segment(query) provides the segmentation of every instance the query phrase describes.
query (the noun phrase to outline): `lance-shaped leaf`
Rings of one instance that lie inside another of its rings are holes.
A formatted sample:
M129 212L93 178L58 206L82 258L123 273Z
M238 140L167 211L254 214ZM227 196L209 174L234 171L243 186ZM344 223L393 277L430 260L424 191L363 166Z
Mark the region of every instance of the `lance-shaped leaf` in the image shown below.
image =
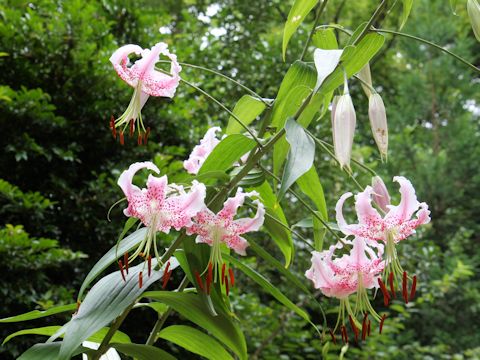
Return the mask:
M58 357L62 342L56 342L52 343L47 343L37 344L33 346L23 353L17 360L44 360L57 359ZM90 350L81 346L75 349L72 353L72 356L87 352Z
M176 358L170 354L163 350L153 346L141 344L134 344L132 343L128 344L124 344L112 343L111 347L122 353L126 355L134 358L137 360L153 360L151 359L160 360L176 360Z
M338 49L338 45L334 30L335 29L329 28L322 29L316 31L312 37L312 44L316 47L320 49L329 50Z
M278 198L281 199L285 193L295 181L309 170L312 166L314 160L315 150L315 143L311 137L307 134L302 126L292 119L288 119L285 127L287 140L290 145L290 149L282 178L282 182L279 192Z
M91 289L80 306L78 311L64 327L64 338L59 355L59 359L69 359L76 348L93 334L121 315L126 308L134 303L135 300L152 284L163 276L163 268L160 270L152 270L150 277L145 270L145 266L143 263L129 269L129 273L125 275L127 281L124 281L119 270L102 278ZM143 284L141 289L139 285L139 274L143 272ZM169 268L173 270L179 263L173 262ZM152 260L152 266L156 266L156 261Z
M247 127L256 117L262 113L265 108L265 104L257 98L253 97L249 95L244 95L236 104L232 112L244 123ZM243 128L232 115L229 119L226 131L228 135L242 132Z
M208 359L215 360L233 360L233 358L216 340L204 333L194 328L183 325L173 325L164 329L159 333L158 337L164 339L182 347L189 351L202 356Z
M6 318L0 319L0 323L4 323L17 322L32 320L49 316L65 312L74 312L77 307L77 303L72 303L74 304L63 305L51 308L47 310L43 311L35 310L22 314Z
M413 0L402 0L403 4L403 9L402 13L400 26L399 29L401 30L407 21L411 11L413 4Z
M78 299L82 299L81 298L84 292L88 286L96 278L109 266L117 260L117 256L125 253L133 248L141 242L145 237L147 232L147 228L141 228L122 240L108 251L93 267L87 275L81 287L79 292Z
M282 47L282 51L283 59L285 59L285 54L289 40L303 21L309 12L314 8L318 1L319 0L295 0L295 1L290 11L286 22L284 27L284 31Z

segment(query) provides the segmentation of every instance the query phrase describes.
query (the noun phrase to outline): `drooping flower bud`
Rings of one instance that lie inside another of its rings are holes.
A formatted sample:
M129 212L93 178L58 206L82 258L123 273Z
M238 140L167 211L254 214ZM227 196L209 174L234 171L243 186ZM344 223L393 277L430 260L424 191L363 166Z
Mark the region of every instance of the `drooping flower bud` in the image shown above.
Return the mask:
M369 116L372 132L376 143L382 157L383 158L387 158L388 146L388 129L387 124L386 111L385 106L382 99L380 95L376 93L372 93L369 97Z
M373 86L371 74L369 63L367 63L360 71L357 75L358 77L361 81L361 85L367 97L371 97L370 96L372 93Z
M476 0L468 0L467 3L467 10L468 14L474 34L478 41L480 41L480 5L478 1Z
M372 178L372 187L373 189L372 198L375 204L381 209L385 212L388 212L388 209L387 205L390 205L390 196L386 187L383 181L379 176L376 176Z
M335 155L342 169L344 167L350 168L350 161L356 123L356 114L350 94L349 95L347 85L345 85L345 90L344 95L338 96L338 102L332 106L332 119L333 123L332 128Z

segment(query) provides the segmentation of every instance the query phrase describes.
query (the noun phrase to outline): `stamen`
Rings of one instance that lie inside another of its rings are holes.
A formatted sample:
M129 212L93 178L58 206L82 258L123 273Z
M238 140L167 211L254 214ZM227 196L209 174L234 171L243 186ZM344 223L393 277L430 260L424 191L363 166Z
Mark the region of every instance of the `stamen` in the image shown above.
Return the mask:
M363 342L366 338L367 332L367 326L368 314L366 311L362 324L362 340Z
M162 289L165 289L170 278L173 271L172 269L171 271L170 271L166 273L164 273L163 278Z
M124 145L124 135L123 131L120 131L120 144L123 145Z
M168 272L169 270L170 265L170 261L168 261L165 268L164 273L164 274Z
M143 284L143 272L140 272L139 275L139 288L142 288Z
M141 134L138 135L137 143L140 147L142 144L142 140L143 138Z
M119 260L118 263L120 270L123 280L124 281L126 281L126 278L124 272L123 264L121 260Z
M393 272L391 272L389 276L389 281L390 289L392 293L393 298L396 298L395 290L394 285Z
M222 266L221 277L221 282L222 286L224 284L225 276L226 265L224 262Z
M330 334L332 338L333 343L336 345L336 340L334 332L330 329L329 330Z
M342 325L342 329L345 341L344 339L345 344L346 343L348 343L348 336L346 328L344 325Z
M384 322L386 318L386 314L384 314L381 319L379 327L379 334L381 334L383 329Z
M228 269L229 273L231 286L233 287L235 282L234 275L232 268L230 268Z
M355 341L358 342L358 330L351 315L349 315L349 318L350 324L354 333L355 337Z
M403 273L402 289L402 293L405 303L408 304L408 299L407 284L408 286L407 274L405 270Z
M387 289L386 289L385 285L381 279L382 278L378 278L378 282L384 298L384 305L387 306L389 305L390 297L390 296Z
M150 278L151 274L151 270L152 268L151 264L152 258L150 254L148 257L147 263L148 261L148 275Z
M144 136L144 143L146 146L150 132L150 127L147 127L147 129Z
M203 281L202 280L198 272L199 271L195 271L195 275L198 285L202 292L203 291L204 291Z
M134 132L134 123L133 119L131 119L129 125L129 137L131 138L133 136Z
M229 286L227 276L225 276L225 281L226 291L226 295L229 296Z
M212 277L213 267L211 262L209 262L208 267L208 271L206 281L207 294L209 295L210 293L210 288L212 281Z
M111 128L113 138L116 139L116 135L115 120L112 114L110 121L110 130Z
M414 299L416 291L417 277L415 274L413 277L411 290L410 293L410 301L412 301Z
M124 263L127 275L129 272L129 266L128 257L128 253L127 251L124 255Z

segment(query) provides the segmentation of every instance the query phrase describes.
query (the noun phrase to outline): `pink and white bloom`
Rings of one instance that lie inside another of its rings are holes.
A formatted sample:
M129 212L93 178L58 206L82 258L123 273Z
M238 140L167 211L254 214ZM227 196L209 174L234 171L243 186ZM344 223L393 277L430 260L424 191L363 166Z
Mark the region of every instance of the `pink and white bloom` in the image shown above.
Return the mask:
M129 168L121 174L118 180L118 184L123 191L128 201L128 206L124 211L125 216L138 218L145 226L149 228L146 241L141 244L136 253L131 257L130 262L142 251L142 246L147 257L153 241L153 243L157 257L155 238L158 231L168 234L172 227L178 231L182 228L191 226L193 224L192 219L201 210L205 207L204 201L206 193L206 189L204 184L193 181L191 186L188 192L181 186L174 184L168 184L168 180L166 175L159 177L149 175L146 183L147 187L141 189L132 183L134 175L141 169L148 169L158 174L160 171L153 163L146 161L132 164Z
M350 94L349 94L347 82L345 82L344 91L343 95L335 97L332 106L332 129L334 149L335 156L340 165L341 169L345 167L350 168L350 163L356 124L356 115L354 106Z
M129 126L130 136L137 130L140 144L143 135L145 142L148 135L148 131L145 127L142 120L141 111L149 96L164 97L172 98L174 95L180 80L179 74L182 68L178 63L176 55L169 52L167 43L159 42L150 49L142 49L140 46L132 44L125 45L116 50L110 58L111 63L121 79L135 89L131 100L125 112L116 120L112 120L110 126L115 137L116 135L116 128L120 128L120 140L123 144L123 134ZM155 70L155 65L160 59L160 55L164 55L171 60L170 74L166 74L162 72ZM129 57L132 54L141 55L141 59L137 60L134 64L130 64Z
M222 130L220 127L213 127L208 130L199 144L195 146L188 159L184 161L183 165L188 173L196 175L200 169L206 159L217 145L220 143L220 139L217 138L216 133Z

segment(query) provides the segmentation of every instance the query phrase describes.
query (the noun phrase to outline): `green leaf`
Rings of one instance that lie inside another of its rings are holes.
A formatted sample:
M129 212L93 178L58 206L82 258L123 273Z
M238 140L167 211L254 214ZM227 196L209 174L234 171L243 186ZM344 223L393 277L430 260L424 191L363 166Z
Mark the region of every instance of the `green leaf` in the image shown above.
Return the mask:
M232 112L247 126L258 116L263 112L265 108L265 104L260 100L256 98L249 95L244 95L236 104ZM227 135L243 132L243 128L232 115L229 119L226 131Z
M26 329L15 332L6 337L2 344L3 345L16 336L33 334L36 335L41 335L50 336L54 335L57 331L61 329L61 326L47 326L38 328ZM108 327L103 328L86 340L93 342L101 343L103 339L107 333L109 329ZM121 343L130 343L131 341L128 335L120 331L116 331L111 341Z
M217 179L223 181L227 181L230 179L228 175L223 171L210 171L199 175L195 176L195 179L200 182L204 182L207 180L213 179Z
M98 277L105 269L113 263L117 261L117 254L123 254L133 248L141 242L145 237L147 232L147 228L143 227L133 233L121 241L107 252L93 267L87 275L81 287L79 292L78 299L82 299L81 298L84 292L94 279Z
M134 308L147 307L151 308L152 309L157 312L158 315L160 316L168 310L168 306L162 303L156 302L151 302L147 303L138 303L134 305Z
M282 178L282 181L278 196L279 201L284 196L286 192L294 182L311 168L314 160L315 150L315 143L311 137L307 134L302 126L297 123L294 119L289 118L285 126L287 140L290 145L290 149Z
M284 29L282 48L282 54L284 61L287 47L290 39L302 22L309 12L314 8L318 1L319 0L295 0L295 1L289 13L287 20L285 24Z
M131 344L122 344L112 343L111 347L124 354L128 356L133 357L137 360L176 360L176 358L170 354L165 351L154 346L139 344L129 343Z
M319 332L318 328L311 321L309 317L308 313L303 310L296 305L283 294L278 288L274 286L262 275L240 261L233 257L229 255L224 255L224 257L242 271L246 275L252 279L271 295L279 302L311 324L317 332Z
M189 351L202 356L208 359L215 360L224 360L233 359L233 357L214 339L202 332L192 327L181 325L173 325L162 330L157 336L161 338L176 344L188 350Z
M310 198L315 205L317 209L321 214L323 219L326 221L328 220L328 216L326 202L324 194L323 188L316 170L313 165L310 169L297 180L297 183L300 189L304 194Z
M71 304L54 307L44 311L34 310L23 314L5 318L0 319L0 323L18 322L36 319L60 313L67 312L72 312L76 310L78 304L75 303Z
M382 47L385 40L384 36L376 33L369 33L355 46L349 46L345 48L341 60L341 64L324 82L320 90L321 93L325 94L334 90L344 82L344 71L346 72L348 78L359 72L373 57L380 49Z
M327 29L320 29L316 31L312 37L312 42L315 47L322 49L329 50L338 49L338 45L334 30L335 29L329 28L325 28Z
M148 292L144 294L145 297L154 299L162 302L170 306L176 311L186 318L209 332L229 348L242 359L247 359L247 351L245 339L238 325L234 323L231 317L227 315L222 311L219 311L217 316L212 316L200 296L190 293L178 293L162 291L156 291L154 292Z
M131 267L126 275L126 281L123 281L120 271L117 271L102 278L91 288L80 307L77 313L64 327L64 339L59 355L61 359L68 359L76 348L93 334L108 324L113 320L122 314L127 307L133 304L136 299L152 284L163 276L163 269L159 270L152 270L151 276L147 276L144 268L144 264L140 264L134 267ZM143 285L140 289L138 281L140 272L143 272ZM176 265L171 263L170 269L174 269ZM155 267L157 261L152 261L152 266Z
M261 185L265 180L265 175L264 171L260 169L254 168L247 173L238 184L239 186L244 187L253 187L259 185ZM240 167L235 167L230 173L230 178L234 178L239 172L243 170L244 166L238 166Z
M413 4L413 0L402 0L403 4L403 8L399 30L401 30L407 21L411 11Z
M253 149L256 144L252 139L240 134L232 134L224 138L214 149L207 158L200 169L198 174L201 175L213 171L226 171L245 154Z
M265 217L264 226L284 256L285 260L285 267L288 267L293 257L294 249L292 237L290 231L277 223L269 217ZM261 185L250 189L258 192L266 209L266 213L282 223L288 228L289 226L287 220L281 207L269 183L266 181Z
M56 342L52 343L47 343L37 344L33 346L23 353L17 360L36 360L57 359L62 343L63 342ZM79 347L72 353L72 356L80 354L89 351L89 348Z

